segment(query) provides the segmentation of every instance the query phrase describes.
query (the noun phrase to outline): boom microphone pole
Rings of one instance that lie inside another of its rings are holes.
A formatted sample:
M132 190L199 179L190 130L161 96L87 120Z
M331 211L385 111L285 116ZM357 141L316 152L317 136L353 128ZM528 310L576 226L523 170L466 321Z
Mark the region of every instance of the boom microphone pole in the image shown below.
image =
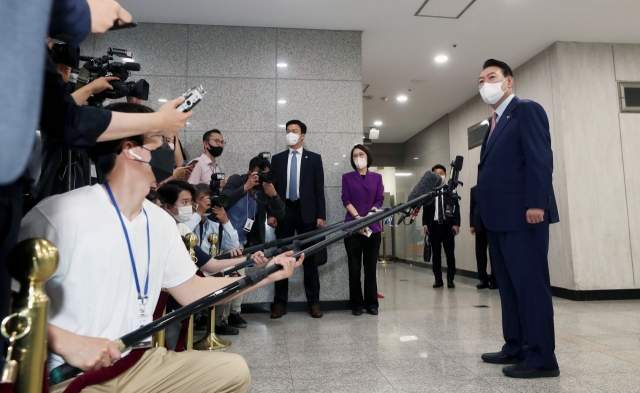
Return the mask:
M245 248L242 254L251 254L258 251L262 251L274 247L280 247L294 242L303 239L323 233L327 233L338 227L342 229L349 227L350 222L346 223L342 220L319 229L283 239L277 239L269 242ZM224 253L224 254L216 256L216 260L222 260L235 258L228 252ZM368 212L372 212L376 213L376 211L371 210ZM378 211L382 211L384 209L378 209Z
M220 303L241 291L258 283L270 275L283 268L275 264L263 269L257 269L236 281L179 309L167 314L160 318L113 341L114 344L121 352L144 339L165 329L172 324L213 305ZM367 218L349 222L353 227L333 237L311 246L305 250L295 252L292 257L298 259L302 254L311 255L329 246L354 234L372 223L373 214ZM50 383L54 385L74 377L83 371L67 363L65 363L50 371ZM431 191L407 203L398 205L383 212L387 215L392 215L401 211L410 206L420 204L430 198L434 198L440 191ZM376 216L376 221L380 218Z
M343 224L339 227L324 231L318 230L306 233L307 236L303 239L290 240L292 239L283 239L283 247L279 248L274 251L265 252L265 257L270 258L288 251L299 251L302 246L313 243L324 238L328 235L352 228L357 221L358 225L365 223L368 225L372 224L380 220L381 218L389 216L389 208L378 209L376 213L366 216L359 220L337 223L338 224ZM213 274L214 277L222 277L231 273L235 272L252 264L253 262L250 255L245 259L247 260L221 270ZM293 247L287 245L293 243Z

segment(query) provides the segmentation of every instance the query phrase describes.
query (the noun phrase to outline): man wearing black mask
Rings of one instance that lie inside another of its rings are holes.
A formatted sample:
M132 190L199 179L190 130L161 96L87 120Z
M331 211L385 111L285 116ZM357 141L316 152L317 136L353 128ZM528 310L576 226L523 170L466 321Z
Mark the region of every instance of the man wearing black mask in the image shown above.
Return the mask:
M189 183L194 185L203 184L208 184L211 180L211 175L215 173L223 173L222 169L217 159L222 154L225 144L226 144L220 130L214 129L204 133L203 138L203 144L204 150L203 154L194 160L197 162L188 180ZM224 187L226 180L221 181L221 187Z

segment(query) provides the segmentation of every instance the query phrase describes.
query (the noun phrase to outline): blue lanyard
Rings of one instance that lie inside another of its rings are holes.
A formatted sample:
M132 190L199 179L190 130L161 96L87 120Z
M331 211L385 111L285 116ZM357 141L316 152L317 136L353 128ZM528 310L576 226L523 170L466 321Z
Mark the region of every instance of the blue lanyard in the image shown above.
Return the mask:
M127 230L120 211L114 197L109 185L105 182L105 187L118 214L124 233L127 243L137 291L138 291L138 302L139 300L141 314L144 315L145 311L145 307L148 297L148 288L150 264L150 245L149 222L148 216L143 206L142 209L147 220L146 228L147 232L148 258L148 268L145 283L144 294L141 293L136 266Z

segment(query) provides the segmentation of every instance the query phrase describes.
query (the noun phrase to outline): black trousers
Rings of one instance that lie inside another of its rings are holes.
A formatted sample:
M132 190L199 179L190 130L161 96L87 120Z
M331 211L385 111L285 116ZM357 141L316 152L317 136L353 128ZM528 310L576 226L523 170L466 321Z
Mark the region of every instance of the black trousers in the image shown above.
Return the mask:
M9 309L11 296L11 277L7 269L8 255L17 242L20 227L20 223L23 215L23 189L24 185L21 179L12 184L0 187L0 320L4 319L9 313ZM3 336L0 336L0 360L3 356L6 342Z
M442 248L443 246L447 260L447 280L453 280L456 273L455 250L455 236L452 231L452 229L446 223L438 224L436 221L430 229L430 239L432 247L433 258L432 259L432 267L435 278L438 280L442 279Z
M479 280L484 283L490 283L494 285L497 284L494 270L492 261L490 262L487 257L488 247L488 240L486 232L483 231L475 233L475 248ZM487 264L491 262L491 273L489 276L487 273Z
M306 233L316 229L316 223L304 223L302 219L300 204L293 204L287 201L285 209L287 214L284 219L278 221L278 225L276 229L276 237L279 239L286 238L300 234ZM304 280L304 284L307 301L309 306L319 303L320 283L318 269L316 265L314 256L306 257L303 263ZM275 290L274 303L286 306L288 302L288 279L275 282Z
M353 235L344 239L348 260L350 300L350 305L353 310L372 309L378 309L376 270L377 261L381 240L381 233L379 232L368 237L361 235ZM364 297L361 282L361 266L364 266Z

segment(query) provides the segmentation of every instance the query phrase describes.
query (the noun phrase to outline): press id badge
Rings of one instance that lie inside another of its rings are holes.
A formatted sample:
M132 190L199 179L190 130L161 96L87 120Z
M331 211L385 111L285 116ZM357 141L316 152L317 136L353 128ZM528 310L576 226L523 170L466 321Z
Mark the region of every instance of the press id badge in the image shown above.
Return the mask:
M140 315L140 316L132 318L131 323L131 331L134 331L152 322L153 320L152 316L148 315ZM134 344L131 349L150 348L152 345L152 337L150 336Z
M246 232L250 232L254 223L254 220L249 218L247 218L247 220L243 229Z

